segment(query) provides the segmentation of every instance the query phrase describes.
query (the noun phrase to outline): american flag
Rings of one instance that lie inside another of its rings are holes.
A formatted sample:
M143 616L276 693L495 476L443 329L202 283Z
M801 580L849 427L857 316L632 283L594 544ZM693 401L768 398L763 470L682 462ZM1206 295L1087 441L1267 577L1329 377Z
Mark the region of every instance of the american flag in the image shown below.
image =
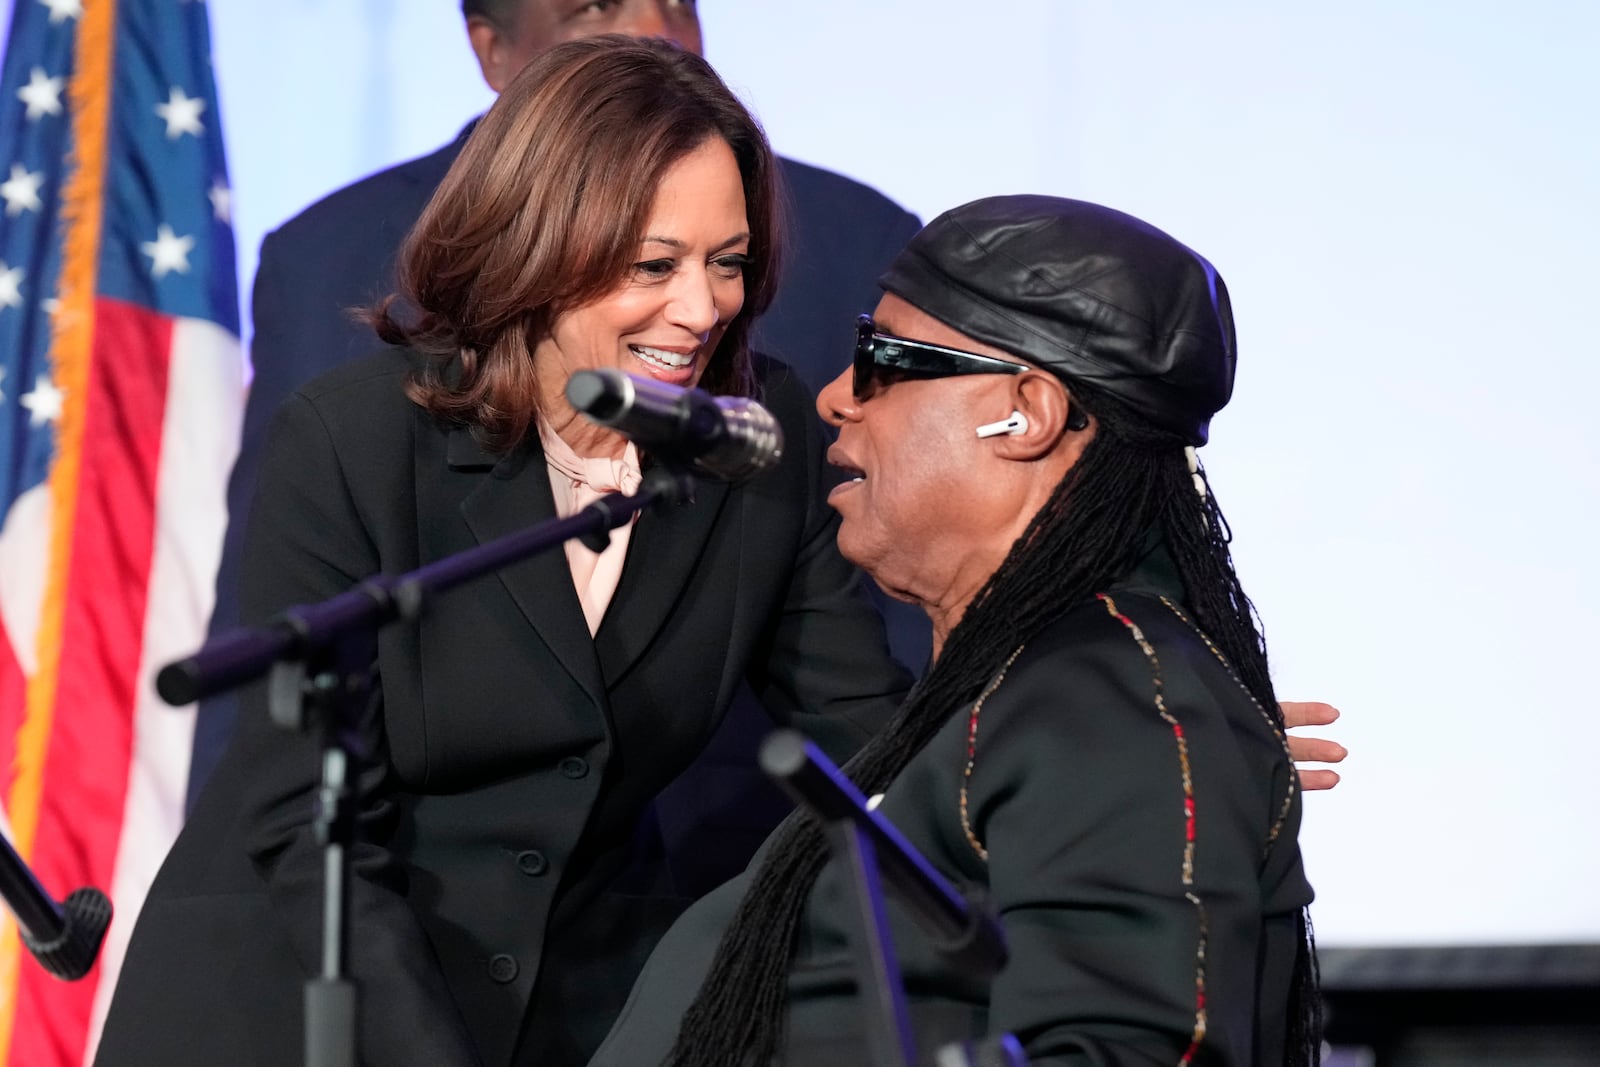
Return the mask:
M193 718L159 703L151 682L155 667L202 642L225 520L225 481L237 447L242 392L237 293L227 180L204 4L187 0L15 0L0 89L0 646L0 796L6 832L47 891L58 900L82 885L107 890L117 911L95 970L76 984L51 979L23 948L7 914L0 929L0 1066L75 1067L89 1060L138 906L181 821Z

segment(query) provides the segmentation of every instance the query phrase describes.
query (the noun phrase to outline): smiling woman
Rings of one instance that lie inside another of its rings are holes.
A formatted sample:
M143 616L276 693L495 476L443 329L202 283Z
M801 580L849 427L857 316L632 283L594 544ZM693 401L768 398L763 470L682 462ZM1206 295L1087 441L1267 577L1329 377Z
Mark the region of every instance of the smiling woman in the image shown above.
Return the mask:
M557 80L536 62L510 84L473 133L400 253L401 295L423 311L416 322L399 313L393 296L373 313L380 337L435 357L411 396L438 416L467 421L481 440L497 449L516 444L541 410L564 440L572 432L619 456L622 439L592 438L560 396L570 371L610 365L721 393L749 393L752 384L747 345L750 324L774 296L780 242L774 158L755 120L718 81L716 94L699 91L714 74L696 57L673 50L577 45L588 52Z
M749 485L700 484L692 503L644 515L599 554L575 543L439 599L416 628L383 633L376 648L376 698L358 726L369 759L360 776L350 969L361 985L360 1061L387 1065L582 1064L607 1032L648 952L674 918L765 832L748 780L710 775L700 761L744 681L768 709L843 759L886 720L910 681L889 657L880 620L833 542L837 523L825 502L824 431L794 373L748 351L749 321L772 299L779 248L773 155L756 123L703 61L668 44L600 38L557 46L515 79L473 133L399 255L400 290L370 316L392 347L305 385L282 407L268 437L244 555L242 602L247 623L340 593L374 572L399 573L580 508L600 494L636 485L642 459L624 439L576 419L561 391L571 371L602 366L727 393L760 394L787 439L780 465ZM301 990L319 955L321 858L310 822L319 762L310 741L272 728L260 692L247 695L233 741L163 868L137 924L100 1049L100 1067L303 1063Z
M559 315L533 353L542 410L556 431L575 446L620 451L622 442L601 427L580 418L565 404L564 384L574 371L609 366L683 387L696 386L745 299L744 273L750 261L744 194L735 157L724 139L712 137L667 169L659 184L639 256L626 284L593 301Z

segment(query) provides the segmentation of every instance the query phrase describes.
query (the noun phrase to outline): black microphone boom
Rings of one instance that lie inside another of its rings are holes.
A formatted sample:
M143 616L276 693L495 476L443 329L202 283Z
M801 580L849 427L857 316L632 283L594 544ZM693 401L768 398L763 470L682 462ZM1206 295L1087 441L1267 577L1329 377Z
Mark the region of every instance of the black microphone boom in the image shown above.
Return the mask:
M647 452L670 462L690 465L705 475L728 482L742 482L776 465L782 456L783 434L775 418L755 400L741 397L714 397L699 389L687 389L612 369L576 371L568 381L565 395L574 408L595 422L617 430Z
M763 771L822 822L849 822L868 836L889 885L932 941L949 958L960 961L976 977L991 977L1001 970L1009 957L1003 930L980 896L959 893L886 819L871 808L852 782L811 742L795 730L781 729L768 734L757 755Z

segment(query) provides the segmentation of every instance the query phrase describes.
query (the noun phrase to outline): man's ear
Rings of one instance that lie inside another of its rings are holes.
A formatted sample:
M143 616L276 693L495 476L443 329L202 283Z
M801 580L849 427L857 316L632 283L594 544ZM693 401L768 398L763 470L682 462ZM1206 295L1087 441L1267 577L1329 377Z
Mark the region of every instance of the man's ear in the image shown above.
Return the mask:
M501 92L518 71L508 68L511 63L511 43L504 31L484 15L474 14L466 17L467 31L472 49L478 60L483 78L490 88L497 93Z
M1094 421L1080 406L1073 403L1070 392L1062 381L1049 373L1030 372L1009 379L1010 395L1014 411L1022 416L1023 428L991 438L998 454L1006 458L1022 461L1037 460L1066 443L1077 454L1093 435Z

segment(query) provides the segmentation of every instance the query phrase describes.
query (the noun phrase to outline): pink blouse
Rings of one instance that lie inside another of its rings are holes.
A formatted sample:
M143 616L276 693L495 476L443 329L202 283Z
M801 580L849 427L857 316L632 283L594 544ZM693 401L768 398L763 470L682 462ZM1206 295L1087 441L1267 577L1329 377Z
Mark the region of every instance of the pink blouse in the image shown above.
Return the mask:
M633 493L641 480L637 450L631 441L620 459L581 457L541 419L539 429L558 518L569 517L609 492ZM611 531L609 546L601 553L595 553L577 540L568 540L564 546L574 584L591 636L596 632L619 583L633 522Z

